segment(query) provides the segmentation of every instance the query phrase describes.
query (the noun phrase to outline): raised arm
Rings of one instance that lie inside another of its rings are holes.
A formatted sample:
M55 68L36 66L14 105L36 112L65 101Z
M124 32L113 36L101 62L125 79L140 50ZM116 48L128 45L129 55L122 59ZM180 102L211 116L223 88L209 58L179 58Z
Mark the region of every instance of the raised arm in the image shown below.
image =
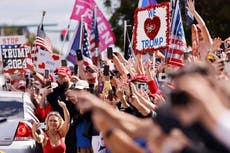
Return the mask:
M64 114L64 122L61 127L60 132L63 137L65 137L69 129L70 123L70 116L65 103L61 101L58 102L61 107L62 107Z
M203 19L202 18L195 9L194 2L195 1L189 0L187 1L188 5L187 9L193 14L201 29L201 30L203 37L204 41L208 42L210 46L212 43L212 39L208 30Z
M39 143L43 144L45 140L45 136L43 132L42 131L41 129L40 132L42 133L38 134L37 130L38 132L38 128L39 124L40 123L36 122L33 124L32 131L32 135L36 142L37 141Z

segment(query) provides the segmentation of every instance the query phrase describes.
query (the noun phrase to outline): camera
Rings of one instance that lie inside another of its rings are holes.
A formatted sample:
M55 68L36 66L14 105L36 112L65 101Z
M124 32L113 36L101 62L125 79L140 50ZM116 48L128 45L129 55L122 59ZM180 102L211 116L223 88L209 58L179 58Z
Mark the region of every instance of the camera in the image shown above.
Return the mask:
M137 83L136 84L136 89L138 90L142 89L147 90L148 89L148 85L144 82L139 82Z
M166 73L159 73L158 80L161 82L166 82L168 79L168 77Z

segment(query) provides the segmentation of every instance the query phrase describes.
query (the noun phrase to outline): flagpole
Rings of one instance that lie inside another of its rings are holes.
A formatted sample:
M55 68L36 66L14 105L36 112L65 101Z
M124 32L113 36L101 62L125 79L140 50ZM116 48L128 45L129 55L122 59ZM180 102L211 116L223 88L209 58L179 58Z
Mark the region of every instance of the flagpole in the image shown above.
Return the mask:
M126 37L127 25L127 20L124 20L124 52L125 50Z
M67 31L64 36L63 42L60 53L59 54L61 55L64 48L65 43L67 36L68 35L71 23L71 20L69 20L69 22L67 26Z
M83 29L83 24L85 24L84 21L84 16L81 16L81 22L80 27L81 25L80 30L80 38L79 49L82 49L82 35L83 31L82 33Z
M42 16L40 24L41 26L43 23L44 19L46 12L47 11L42 11Z

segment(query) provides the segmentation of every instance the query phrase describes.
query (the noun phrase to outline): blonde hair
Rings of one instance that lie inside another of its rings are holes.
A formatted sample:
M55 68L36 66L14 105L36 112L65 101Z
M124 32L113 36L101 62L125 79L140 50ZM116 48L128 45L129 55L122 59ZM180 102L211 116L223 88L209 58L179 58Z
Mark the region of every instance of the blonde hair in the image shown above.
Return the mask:
M58 117L59 125L57 129L58 130L61 128L64 122L64 121L59 112L55 111L50 111L52 112L49 112L45 120L46 128L45 130L49 130L48 123L48 121L51 116L55 116Z

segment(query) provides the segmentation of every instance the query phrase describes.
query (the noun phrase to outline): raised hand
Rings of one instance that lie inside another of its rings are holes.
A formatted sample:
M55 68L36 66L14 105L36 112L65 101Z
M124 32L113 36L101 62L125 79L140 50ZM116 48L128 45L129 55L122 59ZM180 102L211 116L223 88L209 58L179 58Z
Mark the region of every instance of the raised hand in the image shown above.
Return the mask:
M186 8L192 13L194 13L195 9L194 1L190 0L187 0L188 7Z
M66 108L66 104L62 101L59 101L58 99L58 103L60 107L65 108Z
M220 49L220 45L222 44L222 39L218 37L219 38L214 38L213 41L211 48L211 50L215 52L216 51Z

